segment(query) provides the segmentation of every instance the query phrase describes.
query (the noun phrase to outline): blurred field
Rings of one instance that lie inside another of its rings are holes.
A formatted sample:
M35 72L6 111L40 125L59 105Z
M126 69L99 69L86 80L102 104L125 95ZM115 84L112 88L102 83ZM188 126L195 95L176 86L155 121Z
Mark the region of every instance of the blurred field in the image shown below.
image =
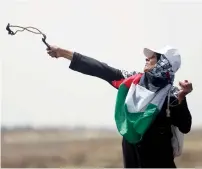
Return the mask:
M107 168L118 167L122 167L121 137L117 133L113 131L103 130L90 130L74 129L76 130L52 129L35 130L29 129L17 129L13 130L3 130L1 138L1 168L37 168L70 167L103 167ZM197 167L202 166L202 130L195 130L186 135L183 155L179 158L176 161L178 167Z

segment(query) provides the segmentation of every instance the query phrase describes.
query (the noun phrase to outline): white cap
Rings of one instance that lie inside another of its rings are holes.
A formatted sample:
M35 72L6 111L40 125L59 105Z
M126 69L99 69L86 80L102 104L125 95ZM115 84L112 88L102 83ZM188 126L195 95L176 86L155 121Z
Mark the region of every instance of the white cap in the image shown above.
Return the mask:
M177 49L167 45L167 46L164 47L164 48L156 50L154 49L144 48L143 52L146 57L150 57L155 53L163 54L169 61L172 67L172 69L174 72L175 74L180 67L181 65L181 57Z

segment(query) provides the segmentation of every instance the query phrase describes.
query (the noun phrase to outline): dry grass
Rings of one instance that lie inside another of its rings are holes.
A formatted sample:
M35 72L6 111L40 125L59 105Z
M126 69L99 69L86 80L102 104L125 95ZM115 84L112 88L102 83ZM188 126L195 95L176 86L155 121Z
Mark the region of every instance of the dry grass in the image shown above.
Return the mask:
M122 167L121 137L115 132L86 130L82 131L78 130L73 131L63 130L52 130L36 131L32 130L26 131L18 131L8 131L2 132L2 155L1 164L3 168L37 168L70 167L103 167L107 168L118 167ZM178 167L193 167L202 166L202 136L201 131L193 132L186 136L184 152L182 156L176 160Z

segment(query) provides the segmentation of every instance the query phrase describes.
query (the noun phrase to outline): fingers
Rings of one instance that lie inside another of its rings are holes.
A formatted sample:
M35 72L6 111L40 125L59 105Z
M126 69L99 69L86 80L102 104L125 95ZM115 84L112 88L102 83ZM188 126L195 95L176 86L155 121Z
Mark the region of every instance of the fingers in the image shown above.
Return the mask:
M51 46L49 46L50 48L47 47L46 50L57 50L59 48L56 46L49 45Z
M179 85L180 87L184 88L184 84L185 86L184 82L181 82L180 80Z
M184 80L184 82L181 82L180 80L179 84L181 87L185 87L191 84L191 83L188 82L188 80Z
M55 52L51 51L46 52L51 56L53 56L51 57L55 56Z
M51 46L49 47L51 48L46 48L47 52L50 56L54 58L58 58L57 53L57 47Z
M192 83L188 83L188 87L190 90L191 92L193 89Z
M183 81L185 82L181 82L180 80L179 85L180 86L184 93L189 93L193 90L192 83L188 82L188 80Z
M47 53L52 57L57 58L57 53L55 51L49 50Z

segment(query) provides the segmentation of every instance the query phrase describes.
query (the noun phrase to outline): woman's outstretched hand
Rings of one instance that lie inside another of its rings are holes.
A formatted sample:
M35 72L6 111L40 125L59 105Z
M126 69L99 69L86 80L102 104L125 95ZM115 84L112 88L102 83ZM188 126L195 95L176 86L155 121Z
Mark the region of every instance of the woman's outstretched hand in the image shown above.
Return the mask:
M47 53L53 58L58 58L62 57L67 59L72 60L73 54L73 52L62 48L60 48L56 46L50 46L50 50L48 47L47 49Z

